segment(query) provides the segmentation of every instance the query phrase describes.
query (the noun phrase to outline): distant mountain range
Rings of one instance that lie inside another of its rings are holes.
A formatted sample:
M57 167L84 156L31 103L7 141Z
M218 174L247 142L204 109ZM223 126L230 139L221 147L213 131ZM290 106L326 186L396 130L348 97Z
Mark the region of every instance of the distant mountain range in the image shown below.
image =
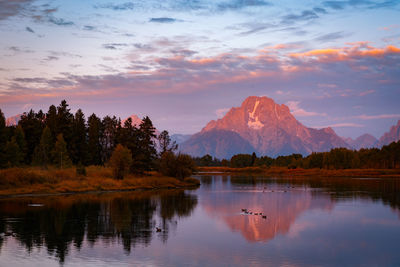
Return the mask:
M221 119L210 121L200 132L193 135L173 134L170 138L177 143L180 151L195 156L201 156L208 154L218 158L229 158L238 153L250 153L255 152L260 156L266 155L273 157L296 153L307 155L313 152L324 152L336 147L343 147L357 150L364 148L381 147L395 141L400 141L400 120L378 140L370 134L365 134L355 139L339 137L332 128L315 129L306 127L298 121L290 112L289 108L283 104L276 104L271 98L251 96L244 100L240 107L234 107ZM7 126L17 125L22 115L17 115L6 119ZM139 126L141 119L136 115L131 115L132 125ZM155 134L159 134L158 129Z
M353 148L353 149L358 150L362 148L371 148L376 146L378 141L375 137L369 134L363 134L354 140L351 138L343 138L343 140Z
M18 114L18 115L13 116L6 119L6 126L14 126L18 125L18 123L21 118L22 114Z
M198 133L192 136L180 145L180 151L195 156L201 156L207 154L220 158L230 158L233 154L255 152L259 155L267 155L273 157L295 153L307 155L313 152L321 152L328 151L333 148L342 147L353 149L367 148L385 145L399 140L400 122L391 128L390 132L385 134L379 141L371 135L365 134L354 140L350 138L342 138L338 136L332 128L315 129L306 127L298 121L290 112L289 108L285 104L280 105L275 103L271 98L251 96L246 99L240 107L231 108L229 112L222 118L215 121L211 121Z

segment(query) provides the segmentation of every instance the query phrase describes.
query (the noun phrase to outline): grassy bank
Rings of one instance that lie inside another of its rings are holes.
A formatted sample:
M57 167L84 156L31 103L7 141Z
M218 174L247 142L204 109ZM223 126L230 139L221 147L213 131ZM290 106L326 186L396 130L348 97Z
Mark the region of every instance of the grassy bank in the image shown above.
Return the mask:
M99 191L118 191L125 190L148 189L181 188L199 186L199 180L192 178L187 178L182 181L175 178L163 176L153 171L142 176L128 175L122 180L117 180L113 179L111 169L105 167L95 166L86 167L87 176L77 175L75 168L63 169L51 169L45 170L38 168L31 167L27 168L13 168L0 170L0 196L27 194L41 194L64 193Z
M260 174L270 176L309 176L332 177L396 177L400 178L400 169L340 169L336 170L320 169L304 169L300 168L294 169L290 169L283 167L272 167L268 168L264 167L249 167L241 168L219 167L199 167L198 170L201 174L214 174L218 173L235 174L247 173Z

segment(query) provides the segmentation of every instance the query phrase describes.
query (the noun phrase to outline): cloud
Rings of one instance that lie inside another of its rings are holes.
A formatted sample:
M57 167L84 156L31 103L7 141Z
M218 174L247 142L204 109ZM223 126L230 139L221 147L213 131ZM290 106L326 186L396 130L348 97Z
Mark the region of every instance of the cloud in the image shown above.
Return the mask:
M295 116L307 117L312 116L325 116L328 114L324 113L320 113L307 111L299 107L299 101L288 101L286 104L289 108L292 114Z
M83 29L88 31L92 31L96 30L96 27L95 26L85 25L83 28Z
M127 3L115 4L110 3L101 5L96 5L95 8L96 8L110 9L116 11L133 10L134 8L134 4L131 2L125 2Z
M385 84L388 96L392 94L400 80L400 53L395 52L400 48L394 47L377 48L364 44L350 44L341 48L334 48L332 52L310 50L295 56L284 49L277 49L261 50L254 54L223 53L215 56L203 57L188 53L177 53L167 56L155 57L155 53L142 53L135 51L135 57L129 55L131 64L124 72L114 72L104 75L73 75L69 74L53 79L22 77L10 81L8 88L2 95L0 102L30 101L34 98L68 97L75 98L86 96L93 98L101 98L126 99L140 95L187 94L191 92L203 92L219 90L229 93L231 91L243 91L245 87L264 92L266 88L277 88L270 92L284 92L289 88L296 93L309 89L310 85L317 84L321 89L312 91L310 97L320 98L318 94L325 93L325 87L334 93L344 93L354 98L365 92L365 88L380 88L379 80L390 80ZM300 102L292 101L289 105L296 116L326 116L326 114L310 111L300 107ZM162 39L161 44L153 42L154 46L163 46L168 52L176 48L176 44L184 45L186 39ZM342 84L352 84L348 81L358 81L354 88L342 88ZM353 66L366 65L367 69L361 71ZM327 60L323 58L326 54L334 57ZM336 98L331 96L331 101L344 101ZM146 45L137 44L138 49Z
M54 61L59 60L59 58L55 56L48 56L44 59L42 60L47 61Z
M360 93L359 92L359 96L365 96L370 94L375 93L375 90L374 90L370 89L372 90L367 90Z
M316 128L318 129L332 127L330 128L335 128L350 127L354 127L358 128L365 127L365 125L354 123L339 123L335 124L331 124L322 126L311 126L312 128Z
M74 25L74 22L65 20L62 18L49 17L48 20L50 23L60 26L70 26Z
M77 58L82 58L82 56L80 55L67 52L61 51L49 51L49 53L53 56L60 57Z
M217 118L221 118L225 116L225 114L231 109L229 108L219 108L221 109L217 109L215 112L215 113L217 116Z
M337 88L337 85L335 84L319 83L316 85L321 88Z
M400 25L396 24L392 24L394 25L391 25L384 27L379 28L380 30L385 31L390 31L400 28Z
M364 42L349 44L349 46L341 48L336 48L318 49L305 52L301 53L292 53L290 56L294 58L306 60L318 61L322 62L335 61L347 61L365 58L382 58L386 56L396 55L400 55L400 48L390 45L383 48L379 48L373 47Z
M396 118L400 118L400 114L388 114L372 115L368 115L362 114L364 115L354 116L354 118L365 120L383 119Z
M125 43L110 43L108 44L103 44L102 47L106 49L115 50L121 47L126 47L129 45Z
M312 11L316 11L314 12L322 14L327 14L327 12L324 8L316 7L312 9L314 10Z
M309 20L319 18L319 16L313 11L309 10L305 10L300 14L298 15L294 14L290 14L283 17L283 18L285 22L298 21Z
M346 1L324 1L322 4L327 7L337 10L341 10L347 8L345 7L351 6L355 7L360 6L371 5L372 2L367 0L350 0Z
M27 29L25 30L31 33L35 33L35 32L32 28L28 27L24 28Z
M173 23L178 21L177 19L166 17L159 17L157 18L152 18L148 21L150 22L159 23Z
M393 7L399 5L399 1L395 0L389 0L381 2L372 1L368 0L346 0L342 1L325 1L321 4L324 6L335 10L342 10L349 7L356 8L362 8L362 7L370 9L388 8Z
M260 0L234 0L236 1L231 1L218 4L217 6L217 10L219 11L238 10L250 7L256 7L271 6L272 4L268 2Z
M34 53L34 51L26 48L22 48L15 46L10 46L12 47L8 47L8 51L9 50L15 53Z
M340 32L335 32L327 34L324 34L314 39L315 41L322 42L329 42L334 41L338 39L340 39L351 36L351 34L350 33L346 33L342 31L338 31Z
M26 9L34 0L10 0L12 1L2 0L4 1L0 1L0 21L3 20L7 19L20 13Z

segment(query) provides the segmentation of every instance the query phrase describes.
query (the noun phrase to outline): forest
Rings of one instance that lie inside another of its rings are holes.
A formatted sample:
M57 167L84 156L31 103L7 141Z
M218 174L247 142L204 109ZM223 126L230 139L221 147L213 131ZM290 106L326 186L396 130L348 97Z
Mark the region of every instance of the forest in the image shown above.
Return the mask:
M265 166L266 167L286 167L290 169L300 168L307 169L319 168L322 169L396 169L400 168L400 142L394 142L381 148L373 148L361 149L357 151L344 148L336 148L332 149L328 152L314 152L307 156L299 154L295 154L273 158L266 156L258 157L255 153L251 154L239 154L235 155L229 160L224 159L220 160L207 155L197 158L193 158L198 166L223 166L236 168Z
M108 116L101 118L93 114L86 119L84 114L80 108L73 115L65 99L57 106L51 105L45 114L41 109L38 113L32 110L24 113L16 126L6 126L4 114L0 111L0 169L28 166L39 166L46 170L49 166L61 169L76 166L79 174L85 174L85 166L94 165L109 165L114 166L114 177L121 180L125 172L141 174L147 171L158 169L162 174L182 179L190 175L195 165L188 155L174 154L177 146L170 138L168 132L164 131L157 135L156 130L150 118L146 115L139 125L133 125L130 117L122 123L120 118Z
M334 169L387 169L400 168L400 142L394 142L381 148L361 149L357 151L344 148L335 148L327 152L314 152L307 156L295 154L273 158L266 156L259 157L255 154L240 154L233 156L230 160L213 158L209 155L192 159L188 155L174 154L178 147L176 143L171 141L168 132L163 130L158 136L150 118L146 116L139 125L133 125L130 117L122 123L120 118L108 116L101 118L92 113L87 119L80 108L73 115L65 99L57 106L51 105L45 114L41 109L38 113L32 110L23 114L17 126L6 126L4 114L0 111L0 169L22 166L40 166L44 168L51 166L62 168L73 166L105 165L109 163L129 165L121 167L132 173L141 173L158 168L164 175L182 178L189 175L194 168L194 163L198 166L227 166L237 168L255 166L299 168L309 169L313 168ZM115 173L116 177L121 178L122 173ZM113 158L114 151L120 153Z

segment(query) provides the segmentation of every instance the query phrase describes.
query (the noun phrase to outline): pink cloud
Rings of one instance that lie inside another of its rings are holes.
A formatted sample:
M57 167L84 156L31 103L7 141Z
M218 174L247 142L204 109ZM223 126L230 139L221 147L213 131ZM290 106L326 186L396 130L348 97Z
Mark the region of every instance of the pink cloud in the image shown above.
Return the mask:
M370 89L372 90L367 90L360 93L359 96L365 96L370 94L375 93L375 90Z
M289 108L292 114L295 116L307 117L312 116L325 116L328 114L324 113L320 113L307 111L299 107L299 101L288 101L286 104Z
M337 124L332 124L321 126L312 126L312 128L317 128L317 129L321 128L325 128L329 127L333 128L338 127L364 127L364 125L355 123L335 123Z
M400 114L388 114L372 115L368 115L362 114L364 115L355 116L354 118L365 120L381 119L396 118L400 118Z

